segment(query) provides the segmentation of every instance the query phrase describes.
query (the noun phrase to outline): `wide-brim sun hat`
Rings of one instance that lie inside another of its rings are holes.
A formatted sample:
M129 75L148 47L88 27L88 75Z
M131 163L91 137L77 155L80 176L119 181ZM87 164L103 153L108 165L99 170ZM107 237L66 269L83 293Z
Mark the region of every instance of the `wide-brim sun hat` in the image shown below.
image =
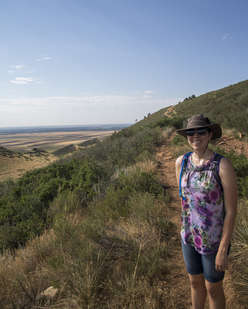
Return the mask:
M212 135L211 141L212 140L222 137L222 130L219 124L213 123L210 121L208 117L204 117L204 115L202 114L196 114L198 115L194 115L187 120L187 124L185 128L180 129L176 130L177 133L185 137L187 137L186 133L188 130L202 128L207 128L211 129Z

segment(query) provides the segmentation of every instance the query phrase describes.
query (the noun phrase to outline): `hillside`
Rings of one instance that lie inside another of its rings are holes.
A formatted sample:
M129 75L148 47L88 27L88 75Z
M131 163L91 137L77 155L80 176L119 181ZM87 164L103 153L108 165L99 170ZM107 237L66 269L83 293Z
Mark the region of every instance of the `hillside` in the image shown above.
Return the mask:
M136 127L147 126L153 127L159 124L161 126L170 124L168 119L172 119L172 125L176 123L176 127L182 127L182 122L193 114L202 113L207 116L213 121L221 124L223 128L230 129L234 129L238 132L248 133L247 119L248 117L248 80L217 90L212 91L197 97L193 95L173 106L166 107L152 114L147 116L141 121L135 125Z
M13 180L18 178L24 175L28 171L35 169L44 167L48 165L57 159L55 156L44 151L40 151L37 149L24 153L22 153L10 150L4 147L0 147L0 181L3 181L11 179Z
M132 126L115 133L103 140L81 150L44 168L26 173L15 182L0 182L0 249L2 253L0 268L0 303L3 309L61 308L145 309L185 309L189 307L189 285L184 282L188 279L183 264L178 233L180 212L174 173L175 158L189 149L184 138L175 134L175 128L180 127L184 118L194 113L204 112L198 98L192 97L177 105L160 110ZM246 265L248 253L248 210L248 150L246 137L237 134L241 129L234 123L233 127L228 121L223 137L212 147L231 159L236 171L239 187L239 214L231 254L231 268L225 284L227 293L228 309L245 309L248 301L248 271ZM240 97L245 96L247 81L234 85L215 92L216 97L223 92L231 94L229 108L234 109ZM232 93L242 88L245 93L237 97L237 101L232 101ZM217 103L211 107L211 113L217 112L219 107ZM180 116L184 108L189 114ZM222 118L226 115L215 115ZM226 93L225 100L229 100Z
M186 118L193 114L202 113L209 117L213 122L221 123L222 127L227 128L234 128L238 131L248 133L247 119L248 117L248 80L241 82L224 88L219 90L209 92L198 97L186 99L182 102L176 105L175 108L176 115L181 117Z

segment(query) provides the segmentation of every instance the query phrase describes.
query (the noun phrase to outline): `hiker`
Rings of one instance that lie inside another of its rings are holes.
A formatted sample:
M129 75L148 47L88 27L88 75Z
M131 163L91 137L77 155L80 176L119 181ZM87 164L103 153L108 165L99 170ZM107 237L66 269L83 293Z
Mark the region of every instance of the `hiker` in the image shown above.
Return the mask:
M185 264L189 277L191 289L192 308L195 309L203 308L208 295L210 309L220 309L225 308L225 297L223 287L223 280L225 272L228 266L228 257L231 238L234 227L237 205L237 187L235 173L231 163L228 159L212 151L208 146L210 141L221 137L222 133L221 127L217 124L211 123L209 119L203 115L195 115L188 119L186 128L177 130L177 133L185 137L192 149L192 151L176 159L176 173L182 204L182 219L181 236L182 250Z

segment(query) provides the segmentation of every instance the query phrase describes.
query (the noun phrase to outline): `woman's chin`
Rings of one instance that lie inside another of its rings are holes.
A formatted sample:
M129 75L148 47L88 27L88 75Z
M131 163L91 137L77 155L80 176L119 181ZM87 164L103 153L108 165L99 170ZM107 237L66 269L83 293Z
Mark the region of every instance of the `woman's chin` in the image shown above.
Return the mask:
M199 143L195 143L191 145L191 146L194 152L195 151L200 152L204 151L205 148L203 147L201 143L197 144Z
M199 149L197 148L202 148L202 143L198 142L193 142L191 145L193 149L195 148Z

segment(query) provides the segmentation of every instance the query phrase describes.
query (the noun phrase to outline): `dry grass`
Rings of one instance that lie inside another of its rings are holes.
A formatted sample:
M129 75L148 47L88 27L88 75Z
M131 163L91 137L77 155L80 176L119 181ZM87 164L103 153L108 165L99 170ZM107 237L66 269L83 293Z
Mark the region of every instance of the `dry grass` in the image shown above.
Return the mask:
M6 252L2 257L0 265L0 298L1 308L9 309L10 308L32 308L32 305L39 303L38 299L41 292L49 286L49 277L46 270L43 267L47 259L51 254L55 254L54 245L54 236L52 232L49 232L29 243L26 249L22 249L18 250L15 258Z
M7 251L2 257L0 268L0 297L1 309L19 309L56 308L67 309L92 308L144 309L175 308L169 298L170 294L166 292L166 280L169 269L167 264L168 252L168 244L170 240L170 224L166 216L166 204L149 193L137 193L128 200L129 216L110 219L112 210L106 204L104 209L100 202L94 204L91 212L83 211L83 215L78 213L69 213L67 209L74 209L74 199L68 199L67 203L73 204L62 208L58 205L65 202L58 199L50 206L56 209L61 209L55 217L53 230L47 232L42 236L29 242L25 249L18 249L14 258ZM137 170L150 172L155 170L154 162L147 161L136 165L126 171L130 175L137 174ZM57 288L58 292L54 298L44 297L43 292L50 286ZM104 210L108 211L104 216Z
M20 177L26 173L26 172L37 168L41 168L44 167L53 162L57 159L54 155L50 154L46 154L39 156L32 154L26 154L24 155L9 157L4 156L0 155L0 181L4 181L10 179L16 179Z
M175 131L176 130L172 127L167 127L163 130L162 135L165 140L165 141L170 138Z
M248 246L248 201L241 201L239 209L239 212L236 224L236 228L234 236L233 247L232 252L233 250L232 257L233 255L232 261L233 265L232 274L234 286L239 296L240 302L247 306L248 302L248 270L247 266Z
M114 179L118 178L121 174L128 175L133 175L137 173L138 172L144 172L148 173L151 172L155 172L156 168L156 164L154 161L150 160L146 160L146 161L137 162L136 164L116 170L114 175L111 177Z

